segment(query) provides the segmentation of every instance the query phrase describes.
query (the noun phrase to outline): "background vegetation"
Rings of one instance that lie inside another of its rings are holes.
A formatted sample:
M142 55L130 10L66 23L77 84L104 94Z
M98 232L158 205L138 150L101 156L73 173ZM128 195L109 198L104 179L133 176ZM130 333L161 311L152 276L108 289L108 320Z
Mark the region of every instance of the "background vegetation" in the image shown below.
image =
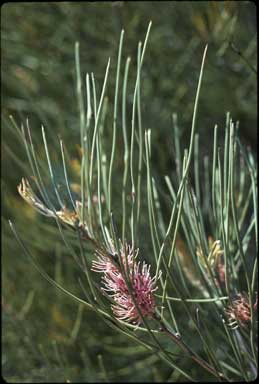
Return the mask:
M88 312L54 290L38 273L24 256L8 227L7 221L10 217L15 223L20 234L46 270L75 292L82 295L74 262L66 253L54 224L36 214L18 195L16 186L28 168L25 152L11 127L9 115L13 115L18 124L25 122L28 116L38 155L44 157L44 150L41 137L41 122L45 127L57 175L62 172L58 143L58 135L63 138L73 171L75 194L79 178L80 154L79 116L76 94L74 55L74 41L80 41L81 65L82 74L95 72L98 94L100 94L107 59L111 56L111 71L107 96L113 98L118 45L121 28L125 28L125 41L123 63L129 54L133 62L129 78L134 81L138 40L143 40L149 20L154 21L143 68L142 93L143 123L144 129L151 128L153 145L153 170L158 175L174 175L172 114L177 112L182 148L188 144L194 99L202 54L205 44L209 44L201 95L197 129L200 134L200 149L203 155L211 155L214 125L219 124L219 142L224 139L225 115L228 110L235 120L240 120L240 140L256 149L257 95L255 71L257 51L255 8L252 2L170 2L30 3L5 4L2 9L2 139L1 143L2 165L1 195L2 217L2 303L3 337L2 372L8 382L118 381L181 381L177 374L159 360L109 328L94 313ZM105 128L108 146L111 141L112 123ZM115 159L115 173L122 174L122 164ZM195 372L198 367L190 365L190 371ZM112 110L108 110L108 116L112 117Z

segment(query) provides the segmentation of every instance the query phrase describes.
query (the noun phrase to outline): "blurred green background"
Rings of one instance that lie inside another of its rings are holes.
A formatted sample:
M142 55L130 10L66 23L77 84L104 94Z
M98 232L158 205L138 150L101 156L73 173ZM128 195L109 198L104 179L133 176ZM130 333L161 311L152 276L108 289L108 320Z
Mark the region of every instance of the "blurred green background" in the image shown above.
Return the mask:
M214 125L219 124L219 141L223 138L226 111L230 111L234 120L240 120L240 140L256 149L257 119L257 81L254 69L257 61L256 6L250 1L156 2L117 2L69 3L7 3L2 7L1 18L2 55L1 59L2 83L1 92L2 100L1 161L2 255L2 375L9 382L119 381L134 382L182 381L180 377L157 358L110 329L93 313L83 310L44 281L24 255L10 231L7 220L11 218L25 242L44 268L60 282L77 294L83 296L78 280L78 270L59 239L55 224L36 214L18 195L17 186L22 176L30 175L25 151L14 132L8 118L11 113L19 126L28 117L38 155L44 157L41 135L41 123L45 126L53 161L59 175L61 160L57 137L62 136L71 159L70 163L77 183L79 160L79 119L75 84L74 43L80 41L81 74L94 72L97 85L97 94L100 95L107 59L111 57L111 69L107 94L113 101L118 46L121 28L125 29L122 69L128 55L132 57L132 67L130 71L129 104L132 98L136 71L137 43L143 41L149 21L153 22L142 74L142 91L143 129L152 129L153 151L153 167L156 174L174 174L172 142L172 114L177 113L183 149L188 144L194 100L204 45L209 44L197 122L202 155L211 155ZM112 122L104 128L108 144L111 137ZM115 170L121 174L121 166L115 163ZM189 364L190 371L194 373L197 367ZM113 115L110 107L108 119Z

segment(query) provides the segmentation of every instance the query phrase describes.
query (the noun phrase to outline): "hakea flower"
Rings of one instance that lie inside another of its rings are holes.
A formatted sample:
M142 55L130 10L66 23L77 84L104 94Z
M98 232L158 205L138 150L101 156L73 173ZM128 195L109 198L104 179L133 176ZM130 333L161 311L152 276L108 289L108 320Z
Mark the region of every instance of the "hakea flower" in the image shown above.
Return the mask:
M17 188L19 193L28 204L29 204L35 209L42 214L49 217L55 217L55 213L51 210L46 207L42 202L35 194L32 189L27 179L23 178L22 179L22 180L20 184L19 184Z
M209 247L209 253L207 257L207 262L210 268L216 272L220 283L224 283L225 281L225 266L223 262L222 261L222 256L224 252L221 247L221 243L220 240L218 240L214 241L212 237L210 235L208 239ZM200 263L204 269L208 272L208 268L204 258L206 257L204 254L201 247L197 247L196 254L198 256ZM215 281L216 285L218 285L218 281L216 279Z
M230 327L234 329L238 328L239 324L242 327L246 327L249 323L251 320L251 310L249 302L249 299L247 294L243 293L244 294L238 294L231 304L227 307L225 311L228 319L228 323ZM256 311L258 302L258 297L256 294L256 300L253 306L253 310Z
M65 207L60 211L56 211L56 215L60 218L60 220L69 225L73 227L78 226L78 227L82 226L81 217L81 209L82 205L81 202L80 202L76 200L75 205L75 210L73 211L70 210ZM84 222L84 227L86 227L86 225Z
M25 201L31 205L35 209L40 213L46 216L56 218L54 217L58 217L62 222L71 226L75 228L83 228L84 232L88 234L88 230L86 224L87 223L82 223L80 214L82 205L81 202L77 201L75 203L75 211L70 211L65 207L61 210L57 211L54 209L49 209L36 195L32 189L30 184L28 180L23 177L21 182L18 186L18 191Z
M111 282L109 279L105 279L107 289L112 289L112 292L116 292L113 296L115 304L112 305L112 309L114 314L118 319L134 323L139 325L142 321L142 317L152 317L155 311L156 305L154 296L154 292L157 288L155 285L155 277L152 278L150 274L150 265L148 266L143 262L142 267L139 261L134 267L131 276L130 274L131 294L129 291L124 280L120 278Z
M119 260L114 247L113 243L110 242L111 253L113 256L113 260L109 256L101 250L96 250L97 260L94 260L92 264L92 270L96 272L100 272L105 273L114 272L118 271ZM121 243L120 248L120 256L123 267L126 269L127 267L132 268L134 258L136 258L138 254L138 249L136 250L128 245L124 246L123 247Z
M150 276L150 267L144 262L141 264L140 262L134 263L134 259L137 257L138 251L127 245L125 247L121 246L119 256L121 263L113 261L111 258L102 254L98 254L98 251L96 252L98 257L97 261L93 261L92 270L96 272L100 272L104 273L102 279L104 286L102 289L113 299L114 303L111 307L114 314L118 319L139 325L142 321L142 317L150 317L154 314L156 305L155 303L154 292L157 288L155 285L155 278Z
M209 248L209 253L207 257L207 261L211 268L215 268L215 267L219 261L224 252L221 247L221 243L220 240L213 241L213 240L212 236L208 238ZM207 267L205 260L205 256L206 257L203 252L201 246L197 247L196 253L198 257L200 262L204 268L208 268Z

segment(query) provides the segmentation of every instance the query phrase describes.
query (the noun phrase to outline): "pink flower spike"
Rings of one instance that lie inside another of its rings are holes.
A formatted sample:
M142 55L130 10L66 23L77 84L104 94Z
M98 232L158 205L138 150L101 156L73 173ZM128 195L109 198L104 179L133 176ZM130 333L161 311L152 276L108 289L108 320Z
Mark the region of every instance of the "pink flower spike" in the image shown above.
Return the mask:
M154 314L156 305L155 303L154 292L157 288L155 286L155 277L152 278L150 274L150 265L148 266L144 261L141 265L140 261L136 263L133 262L137 255L138 251L127 245L121 246L119 258L121 258L122 264L124 270L122 271L119 265L113 263L108 257L98 254L98 260L93 262L92 270L96 272L100 272L104 273L102 280L104 286L103 290L107 292L109 296L113 298L114 302L111 308L114 314L118 319L139 325L142 321L142 317L150 317ZM124 280L127 275L128 281Z
M118 267L117 263L113 262L108 256L106 256L101 252L97 250L96 253L97 257L97 261L93 261L92 266L92 270L95 272L100 272L105 273L114 272L118 271ZM137 257L138 250L136 250L134 255L134 251L130 246L126 245L124 248L121 244L120 255L120 257L123 265L126 270L127 264L129 269L133 266L133 259ZM112 247L113 251L115 252L113 245Z
M242 294L238 294L231 304L226 308L226 312L228 319L229 325L234 328L233 329L237 328L240 323L240 326L245 327L250 323L251 319L251 310L250 308L248 295L245 293ZM257 299L256 297L256 302L254 303L253 307L254 311L257 304Z
M93 261L92 264L92 271L97 272L107 273L117 270L117 268L115 264L110 260L108 256L106 256L98 254L98 258L97 261Z
M149 271L151 269L144 262L141 269L140 262L134 266L133 274L131 279L132 289L132 294L127 290L125 293L120 291L113 296L115 303L112 308L114 314L118 319L134 323L135 324L140 324L142 321L142 317L150 317L154 314L156 305L155 303L154 292L157 288L155 286L154 278L151 278ZM134 301L132 296L132 295L134 295Z

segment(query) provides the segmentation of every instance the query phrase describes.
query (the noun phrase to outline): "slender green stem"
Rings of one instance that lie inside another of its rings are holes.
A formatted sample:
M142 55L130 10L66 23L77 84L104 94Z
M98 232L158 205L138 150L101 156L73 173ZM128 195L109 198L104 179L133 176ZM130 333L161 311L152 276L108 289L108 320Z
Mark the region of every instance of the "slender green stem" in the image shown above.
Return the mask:
M134 210L135 204L135 195L136 193L134 177L134 166L133 162L134 156L134 149L135 127L135 116L137 96L138 89L139 85L141 69L143 61L147 43L152 23L150 21L147 31L145 39L143 46L140 63L138 63L137 74L134 92L133 99L132 111L131 128L131 135L130 158L130 164L131 186L131 202L132 200L131 209L131 240L134 247L135 239L135 223L134 225L135 220L134 216L135 216Z
M127 134L126 115L126 106L127 86L128 76L130 61L131 60L128 56L125 67L123 86L122 103L122 125L124 145L124 170L123 174L122 193L122 243L124 244L125 239L126 223L126 190L127 180L129 165L129 154Z
M120 39L118 56L117 63L117 72L116 76L115 93L114 104L113 125L113 131L112 148L111 153L110 164L108 182L108 206L109 214L111 211L112 191L111 192L112 172L114 159L115 151L116 140L117 130L117 116L118 96L119 84L121 61L122 47L124 34L124 30L122 30L121 33Z
M141 76L139 73L139 82L137 90L137 105L138 121L139 135L138 133L139 139L139 152L138 167L137 188L137 211L135 229L136 227L136 233L138 234L139 221L140 217L141 197L141 186L142 168L143 146L143 134L142 130L141 109L141 103L140 86L140 82ZM139 43L138 50L138 67L140 71L141 50L141 43Z

